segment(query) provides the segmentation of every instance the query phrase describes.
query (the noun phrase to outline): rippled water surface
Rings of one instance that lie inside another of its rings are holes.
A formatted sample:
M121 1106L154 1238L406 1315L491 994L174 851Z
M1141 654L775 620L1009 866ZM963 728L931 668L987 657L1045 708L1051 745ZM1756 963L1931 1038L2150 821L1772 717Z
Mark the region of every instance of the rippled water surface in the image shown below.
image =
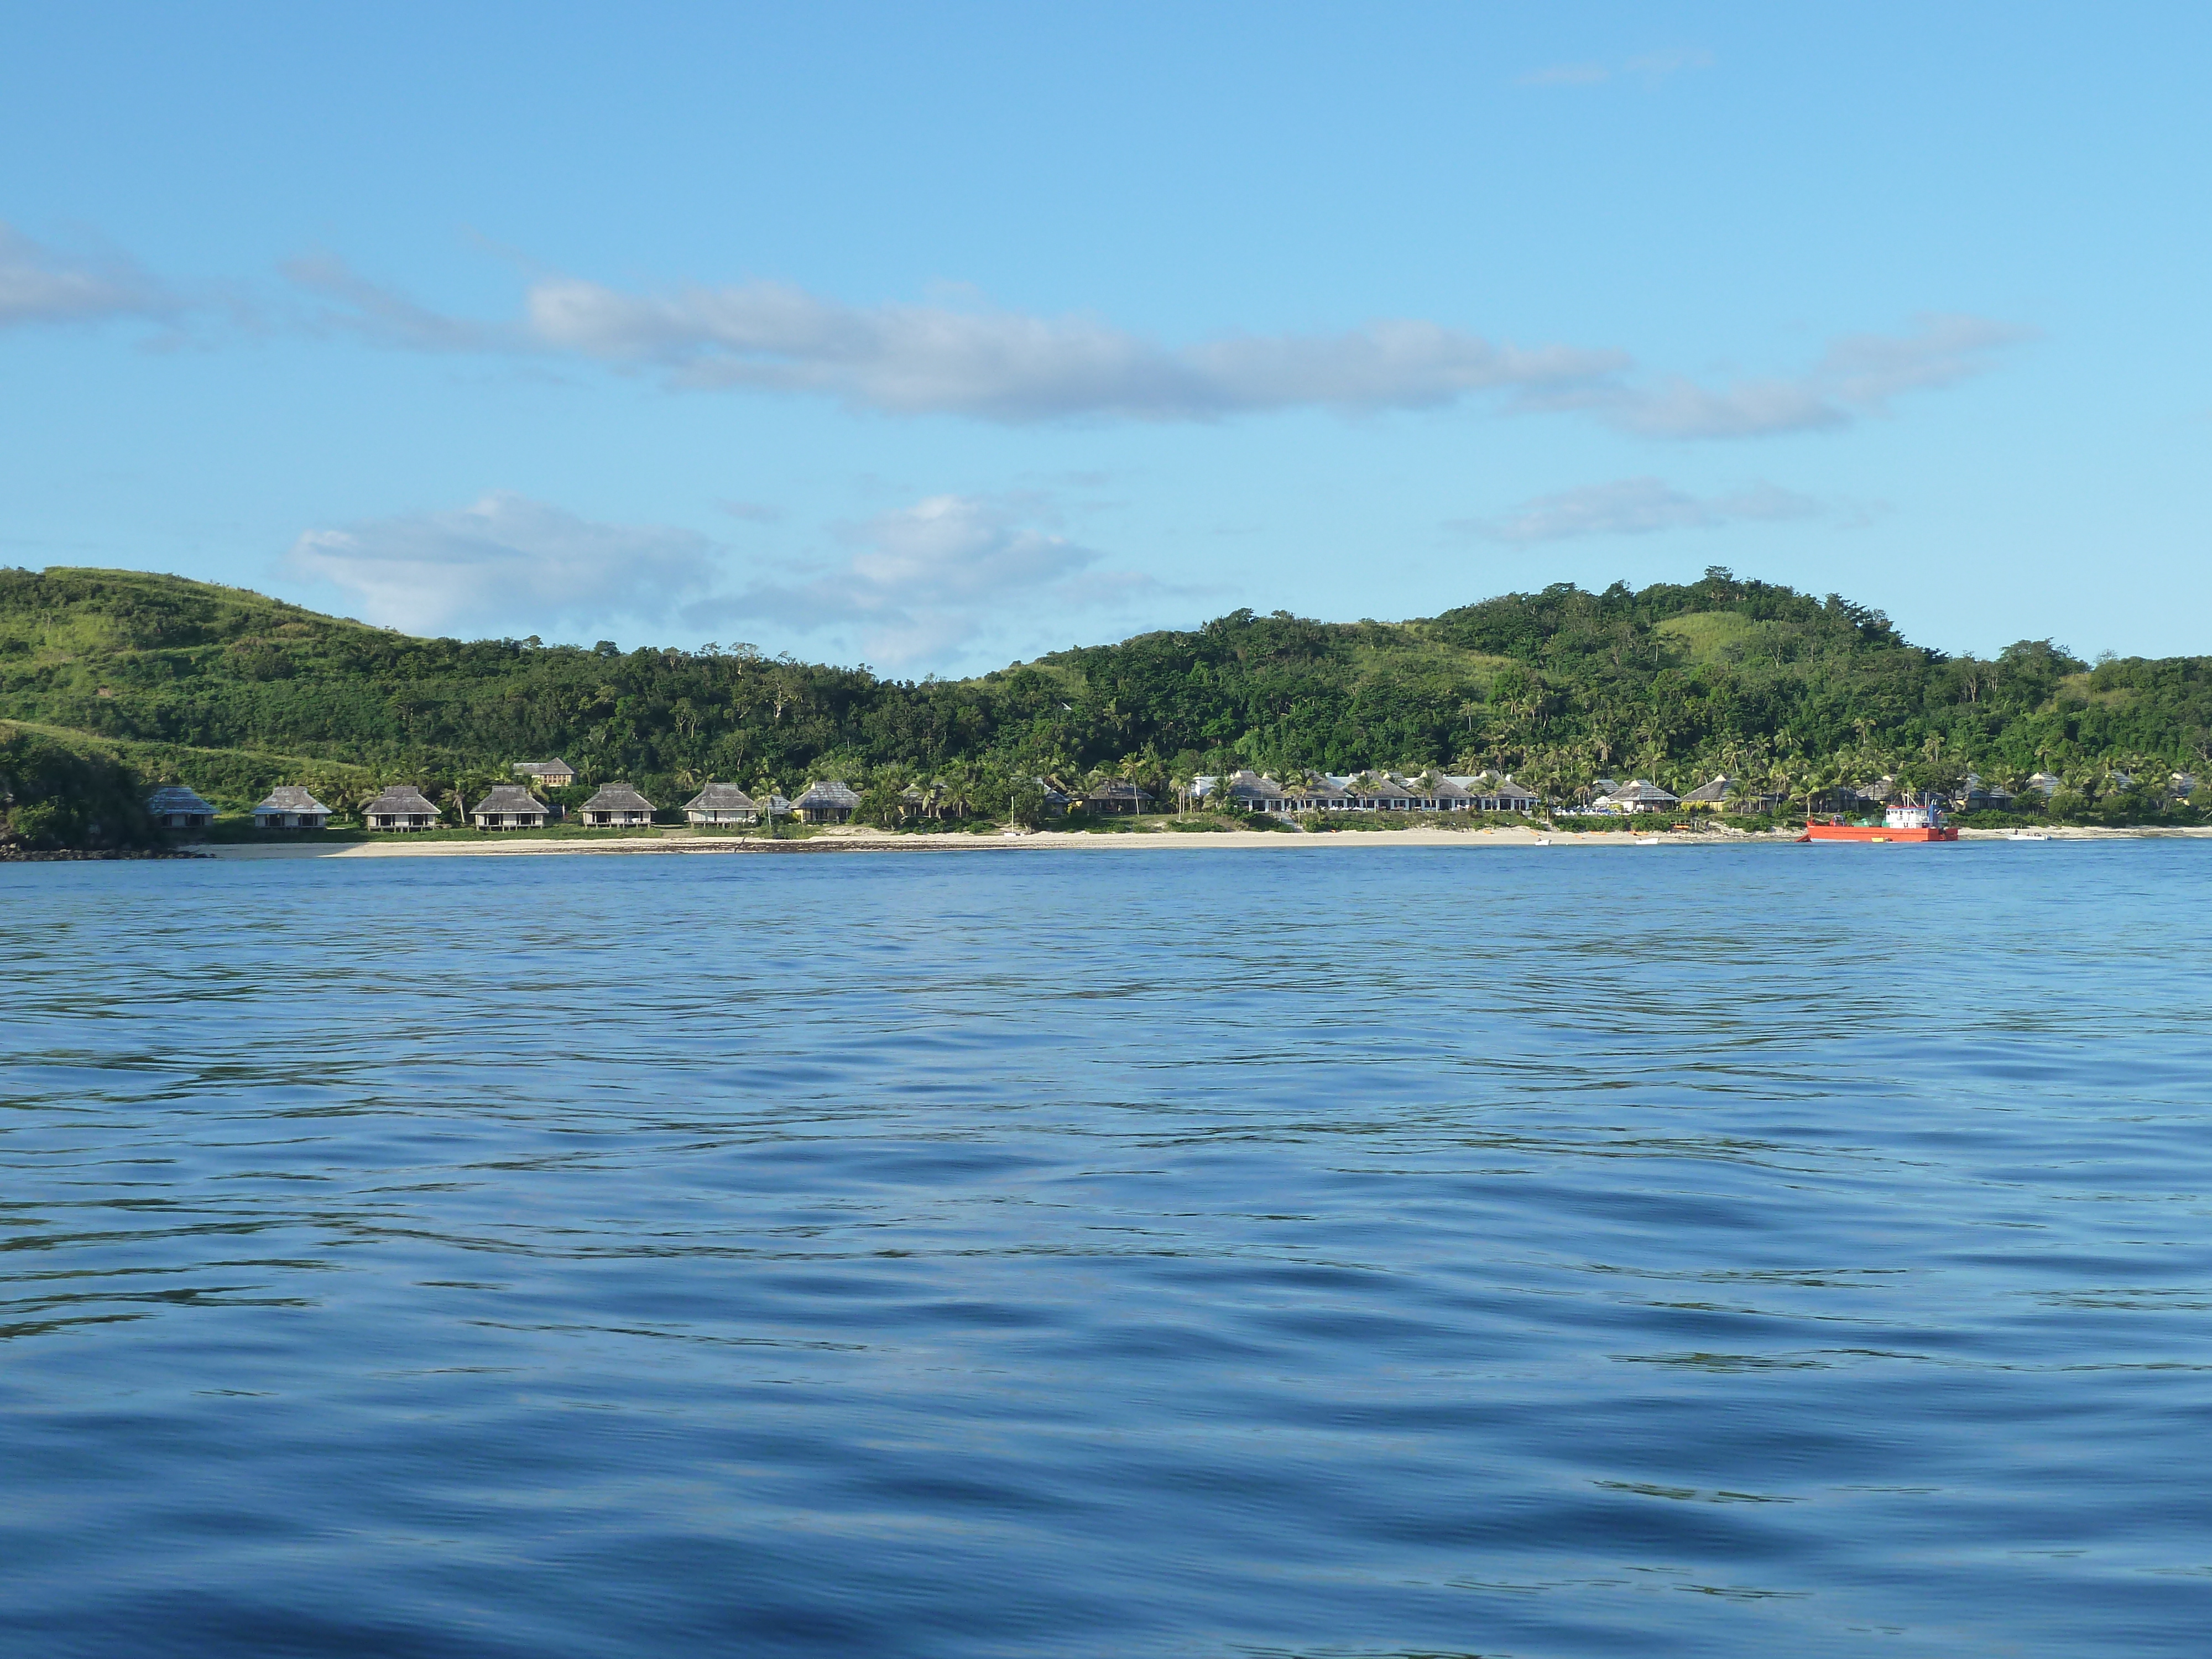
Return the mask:
M2045 844L1917 848L1193 850L765 858L518 858L0 866L0 1642L33 1656L1352 1655L2199 1655L2212 1627L2211 844Z

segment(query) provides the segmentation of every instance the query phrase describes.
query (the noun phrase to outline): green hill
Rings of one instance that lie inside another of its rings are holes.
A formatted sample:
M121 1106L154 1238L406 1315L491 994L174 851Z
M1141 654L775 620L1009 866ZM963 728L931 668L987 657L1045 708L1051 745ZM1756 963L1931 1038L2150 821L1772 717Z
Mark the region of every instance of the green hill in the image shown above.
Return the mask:
M1601 775L1648 776L1679 789L1720 770L1790 790L1883 772L1940 787L1970 769L2009 782L2040 769L2065 775L2085 800L2113 791L2114 773L2160 783L2212 757L2212 658L2079 661L2047 641L2020 642L1990 661L1950 657L1907 643L1879 611L1711 570L1697 583L1588 592L1564 584L1402 623L1333 623L1240 611L1198 628L1061 653L966 681L897 682L859 671L755 655L417 638L311 611L240 589L123 570L0 570L0 719L20 723L11 741L67 751L144 781L187 781L230 811L241 810L276 781L303 781L341 809L388 780L410 779L440 793L479 787L518 759L562 755L590 782L626 777L665 802L710 778L792 786L823 773L879 783L959 770L981 779L1122 768L1154 779L1227 768L1501 769L1560 792Z

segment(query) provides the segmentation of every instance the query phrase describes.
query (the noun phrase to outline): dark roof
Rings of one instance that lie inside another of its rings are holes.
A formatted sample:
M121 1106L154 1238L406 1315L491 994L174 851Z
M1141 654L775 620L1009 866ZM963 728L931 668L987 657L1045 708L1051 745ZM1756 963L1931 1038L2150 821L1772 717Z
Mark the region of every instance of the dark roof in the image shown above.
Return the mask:
M842 781L836 780L812 781L794 804L799 806L854 808L860 804L860 796Z
M549 761L530 762L519 762L513 764L512 770L515 775L540 776L550 774L563 774L573 777L575 770L565 762L556 757Z
M173 813L212 814L216 809L189 787L183 786L167 786L156 790L149 799L149 811L157 815Z
M1136 799L1149 800L1155 799L1152 794L1135 785L1123 781L1115 780L1103 781L1088 791L1085 799L1094 800L1115 799L1119 800Z
M1720 775L1680 797L1684 803L1718 804L1734 793L1734 782L1725 775Z
M1680 798L1645 780L1637 779L1615 790L1608 799L1617 802L1676 803Z
M653 809L652 804L628 782L612 782L603 785L579 810L585 811L602 811L650 813Z
M255 811L307 812L328 814L330 809L315 799L306 787L300 786L279 786L272 790L267 798L256 807Z
M362 808L363 814L410 816L428 814L435 817L438 810L415 786L400 784L386 787L375 799Z
M757 803L739 787L730 783L710 782L704 787L697 796L686 804L686 811L738 811L757 810Z
M471 810L472 816L482 813L514 814L547 811L546 805L521 786L514 784L493 785L487 795Z

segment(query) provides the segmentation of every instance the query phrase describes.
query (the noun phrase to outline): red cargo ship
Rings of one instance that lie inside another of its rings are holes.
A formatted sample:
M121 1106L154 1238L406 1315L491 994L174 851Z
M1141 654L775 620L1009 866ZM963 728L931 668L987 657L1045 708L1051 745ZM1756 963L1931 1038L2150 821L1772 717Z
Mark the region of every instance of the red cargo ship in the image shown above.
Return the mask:
M1942 823L1942 813L1931 797L1924 797L1923 804L1887 806L1883 823L1878 825L1870 821L1850 822L1838 816L1825 823L1810 820L1798 842L1869 842L1873 843L1957 842L1959 830Z

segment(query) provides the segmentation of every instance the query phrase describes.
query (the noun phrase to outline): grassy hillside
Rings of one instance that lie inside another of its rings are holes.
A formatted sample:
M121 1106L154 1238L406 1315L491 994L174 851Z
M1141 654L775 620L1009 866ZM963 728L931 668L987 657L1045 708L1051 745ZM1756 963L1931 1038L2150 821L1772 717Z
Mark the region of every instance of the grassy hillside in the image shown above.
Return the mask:
M1334 623L1241 611L1196 629L1063 653L963 682L900 683L852 670L749 654L422 639L316 613L242 590L137 572L0 569L0 715L48 742L148 780L188 781L228 809L242 809L276 781L303 781L341 807L385 781L406 778L444 794L479 788L516 759L562 755L591 782L627 777L665 802L709 778L795 786L831 773L862 783L958 774L988 793L1000 778L1116 768L1152 780L1232 766L1504 769L1557 791L1605 775L1642 775L1680 788L1720 770L1792 790L1882 773L1941 787L1970 769L2008 781L2039 768L2067 775L2083 801L2113 793L2116 771L2148 780L2212 767L2212 658L2081 662L2047 641L2015 644L1993 661L1948 658L1905 641L1879 611L1711 571L1697 583L1589 592L1565 584L1402 623Z

